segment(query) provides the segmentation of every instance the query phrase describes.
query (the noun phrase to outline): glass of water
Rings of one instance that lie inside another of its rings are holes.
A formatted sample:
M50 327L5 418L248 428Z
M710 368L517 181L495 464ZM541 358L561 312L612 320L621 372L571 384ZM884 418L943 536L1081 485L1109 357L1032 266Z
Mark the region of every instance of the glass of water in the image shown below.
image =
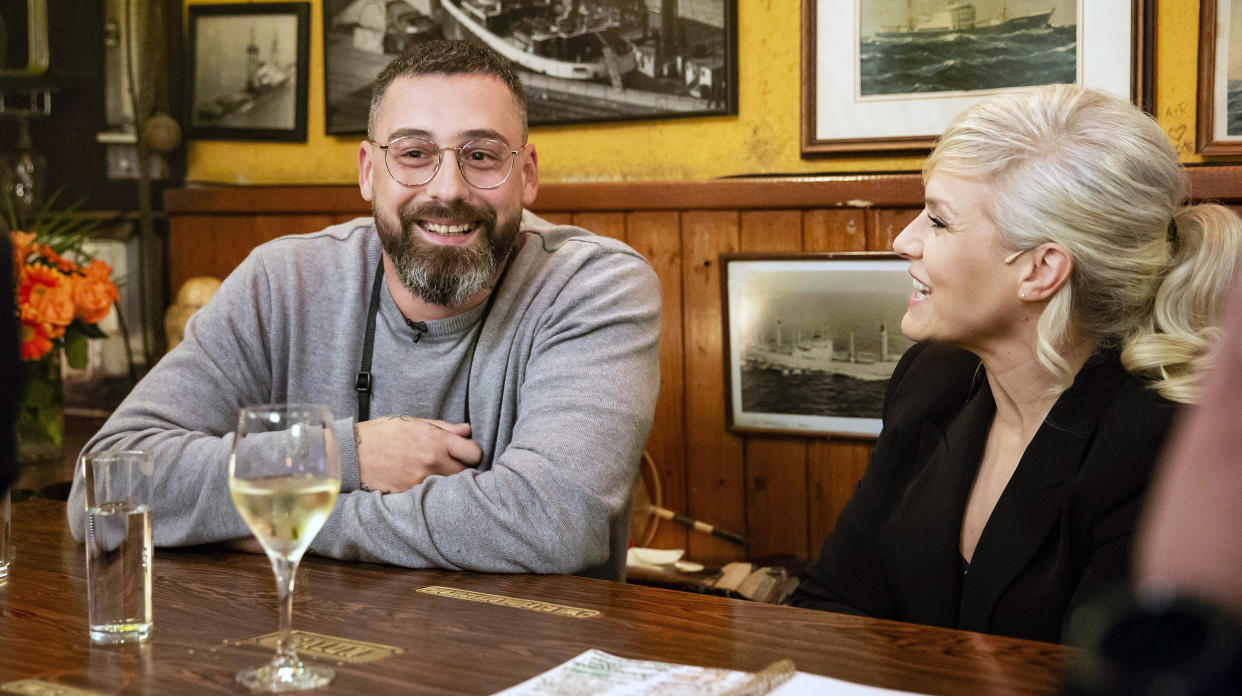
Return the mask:
M331 668L303 663L294 651L291 626L292 596L297 568L302 556L331 513L341 486L337 447L332 429L332 414L326 406L305 404L276 404L241 409L228 469L229 487L236 508L267 553L275 574L280 605L280 628L275 657L266 665L238 673L237 680L252 691L273 692L307 689L328 684L335 676Z
M86 545L89 628L91 640L97 643L123 643L148 639L152 628L151 569L152 555L152 536L150 516L153 464L152 453L132 450L111 450L84 454L82 458L87 518Z

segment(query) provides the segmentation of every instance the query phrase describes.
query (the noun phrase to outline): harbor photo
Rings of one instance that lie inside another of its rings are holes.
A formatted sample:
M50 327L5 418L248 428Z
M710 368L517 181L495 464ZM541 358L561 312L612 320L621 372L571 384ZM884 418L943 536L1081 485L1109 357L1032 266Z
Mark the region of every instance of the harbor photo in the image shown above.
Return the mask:
M326 131L333 134L364 133L372 80L379 70L412 41L439 37L482 41L515 64L527 94L530 126L736 113L736 0L324 0Z
M858 81L860 97L937 92L965 92L1058 83L1073 83L1077 80L1079 60L1077 0L975 0L968 2L937 0L864 0L860 1Z
M306 93L308 62L309 3L266 3L261 4L192 5L189 9L190 71L189 136L202 139L277 140L306 140Z
M729 425L736 430L859 435L878 435L885 390L899 357L912 343L899 332L911 286L906 262L891 254L723 255L722 260L726 307L725 335L729 389Z

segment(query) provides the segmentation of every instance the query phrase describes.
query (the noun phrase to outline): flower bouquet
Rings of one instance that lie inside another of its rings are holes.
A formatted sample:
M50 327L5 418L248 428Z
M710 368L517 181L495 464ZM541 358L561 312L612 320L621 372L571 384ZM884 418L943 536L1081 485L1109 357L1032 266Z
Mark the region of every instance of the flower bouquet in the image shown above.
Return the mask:
M89 339L105 337L98 325L109 313L120 294L110 278L111 269L104 261L90 258L81 247L98 223L73 213L73 208L58 212L50 212L51 201L35 215L23 216L6 200L13 255L23 381L16 426L20 459L31 460L59 457L63 435L63 395L61 391L61 353L72 368L86 367Z

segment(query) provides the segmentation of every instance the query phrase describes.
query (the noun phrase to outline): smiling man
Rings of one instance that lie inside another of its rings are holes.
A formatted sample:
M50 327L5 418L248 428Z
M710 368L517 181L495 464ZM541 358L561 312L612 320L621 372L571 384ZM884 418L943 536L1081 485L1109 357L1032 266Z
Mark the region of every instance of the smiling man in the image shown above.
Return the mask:
M156 544L180 545L248 538L249 531L229 500L226 467L238 407L267 402L317 402L333 408L343 481L336 508L310 549L335 558L490 572L580 573L609 578L623 578L630 490L651 423L658 385L659 287L649 263L626 245L573 227L552 225L523 209L535 200L538 184L536 151L527 140L525 101L517 76L505 61L479 43L436 41L416 44L382 72L375 82L367 138L358 148L359 186L374 215L257 247L187 326L185 340L152 370L87 446L88 450L122 447L154 450L157 464L153 525ZM83 534L81 481L76 481L68 510L75 537Z

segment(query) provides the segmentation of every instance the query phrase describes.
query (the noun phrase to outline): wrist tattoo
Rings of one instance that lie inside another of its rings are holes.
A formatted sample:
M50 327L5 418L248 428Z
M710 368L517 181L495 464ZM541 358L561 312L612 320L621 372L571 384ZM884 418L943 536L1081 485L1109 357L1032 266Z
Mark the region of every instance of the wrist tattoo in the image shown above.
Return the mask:
M355 453L362 447L362 440L359 428L359 424L356 421L353 425L353 434L355 442ZM359 462L359 470L360 476L359 489L365 492L373 492L377 490L370 487L365 483L361 481L361 465ZM378 490L382 494L389 494L391 491L383 490Z

